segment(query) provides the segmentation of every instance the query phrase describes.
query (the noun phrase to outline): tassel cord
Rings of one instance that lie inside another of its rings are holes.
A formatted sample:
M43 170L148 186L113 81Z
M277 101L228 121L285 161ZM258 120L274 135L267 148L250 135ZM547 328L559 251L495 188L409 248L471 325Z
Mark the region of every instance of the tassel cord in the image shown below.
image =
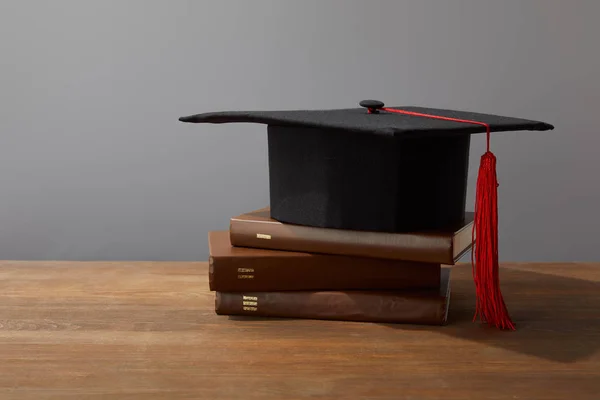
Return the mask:
M387 108L382 108L383 111L421 117L479 125L486 128L486 151L482 156L477 181L474 213L475 215L472 236L474 247L471 254L472 270L476 293L476 310L473 320L479 319L483 322L500 329L506 329L515 330L515 325L510 317L500 289L498 253L498 222L496 157L490 150L490 128L489 124L482 122Z

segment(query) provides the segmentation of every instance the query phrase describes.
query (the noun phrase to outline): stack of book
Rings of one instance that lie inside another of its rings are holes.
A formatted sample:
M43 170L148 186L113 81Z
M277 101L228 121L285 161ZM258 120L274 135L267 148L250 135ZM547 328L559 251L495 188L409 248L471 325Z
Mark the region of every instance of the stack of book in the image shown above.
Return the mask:
M215 312L220 315L239 315L284 318L300 318L368 322L440 325L446 324L450 297L450 269L445 266L453 264L472 247L472 233L473 215L467 212L463 223L445 230L408 233L391 233L322 228L282 223L270 217L269 207L231 218L229 231L209 231L209 289L215 292Z

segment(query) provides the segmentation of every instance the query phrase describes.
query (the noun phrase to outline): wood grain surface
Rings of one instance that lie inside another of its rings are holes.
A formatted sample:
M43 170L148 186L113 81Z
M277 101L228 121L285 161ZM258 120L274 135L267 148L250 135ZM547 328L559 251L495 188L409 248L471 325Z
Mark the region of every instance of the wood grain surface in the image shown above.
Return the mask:
M474 294L469 265L453 266L453 289L448 327L437 327L302 320L235 318L214 314L214 294L208 291L206 263L151 262L0 262L0 399L451 399L600 399L600 264L503 264L502 286L506 301L519 330L505 333L471 322L474 305Z

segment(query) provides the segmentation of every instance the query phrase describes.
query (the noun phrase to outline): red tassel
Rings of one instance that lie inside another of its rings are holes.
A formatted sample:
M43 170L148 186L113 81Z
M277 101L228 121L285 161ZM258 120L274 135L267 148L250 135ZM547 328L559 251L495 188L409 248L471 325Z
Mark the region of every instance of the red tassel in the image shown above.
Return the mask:
M487 151L482 157L477 182L476 193L475 216L473 231L474 248L471 254L473 274L476 288L476 309L474 321L479 317L483 322L501 329L516 329L509 315L500 290L499 277L498 246L498 222L497 193L496 158L494 154L490 152L490 127L487 123L408 111L386 108L380 109L389 112L421 117L485 126L487 138ZM369 113L373 111L369 108Z
M496 167L496 156L490 152L488 146L488 151L482 156L481 160L476 189L475 215L473 233L475 246L472 252L472 262L473 276L476 288L476 311L474 321L479 316L481 321L497 328L515 330L515 325L511 320L501 293L499 281L498 238L497 182Z

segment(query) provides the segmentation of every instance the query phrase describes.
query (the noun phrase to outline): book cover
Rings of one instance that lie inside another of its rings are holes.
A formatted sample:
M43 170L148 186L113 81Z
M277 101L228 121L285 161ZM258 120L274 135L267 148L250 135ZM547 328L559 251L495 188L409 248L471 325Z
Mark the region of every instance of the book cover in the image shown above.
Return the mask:
M238 247L231 246L229 231L214 231L208 233L209 251L209 282L210 290L227 292L250 291L329 290L394 290L406 288L417 289L438 289L440 284L441 264L337 255L317 254Z
M472 242L473 213L467 213L465 220L460 224L445 231L430 231L403 233L392 233L321 228L283 223L272 219L268 207L234 217L230 219L230 239L233 246L314 253L391 259L454 265L459 258L471 248Z
M216 292L215 305L215 312L220 315L235 315L286 318L388 323L400 323L430 325L442 325L446 324L451 290L449 268L442 268L440 289L385 291L302 291L280 292L244 292L240 293Z

